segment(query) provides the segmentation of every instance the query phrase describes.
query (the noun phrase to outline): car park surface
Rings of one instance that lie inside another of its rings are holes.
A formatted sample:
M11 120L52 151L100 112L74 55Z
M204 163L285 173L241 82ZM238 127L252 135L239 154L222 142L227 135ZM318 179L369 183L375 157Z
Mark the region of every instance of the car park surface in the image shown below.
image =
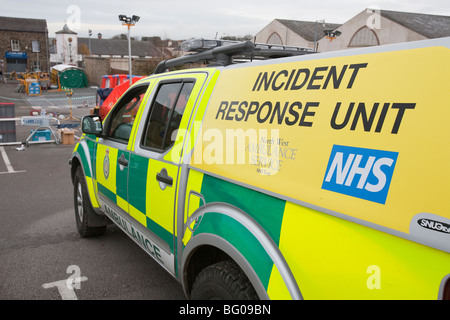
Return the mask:
M33 144L21 151L16 150L22 145L10 145L0 146L0 259L0 300L50 300L73 299L84 300L175 299L185 299L181 286L148 256L138 248L115 225L110 225L105 235L101 238L81 239L77 232L75 223L72 182L67 172L68 162L74 146L51 143ZM16 117L29 116L32 109L24 95L14 94L14 84L0 87L0 102L15 102ZM64 100L53 100L54 105L42 104L49 111L56 111L67 116L69 111ZM22 126L17 122L16 128L18 141L23 141L29 134L32 127ZM80 108L75 103L74 116L78 117L89 112L87 108ZM78 278L79 282L74 282L73 291L60 285ZM81 94L93 95L87 89ZM75 129L75 136L79 138L80 132Z

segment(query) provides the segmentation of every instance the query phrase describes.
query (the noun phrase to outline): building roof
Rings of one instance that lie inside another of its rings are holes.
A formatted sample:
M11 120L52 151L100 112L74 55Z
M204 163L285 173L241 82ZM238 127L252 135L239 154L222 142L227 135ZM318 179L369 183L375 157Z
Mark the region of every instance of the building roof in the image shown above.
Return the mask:
M0 31L30 32L43 33L47 32L47 24L45 19L32 19L24 18L4 17L0 17Z
M274 19L281 23L291 30L296 33L302 37L306 40L311 42L315 40L315 38L318 40L325 36L324 31L327 30L334 30L342 25L340 24L332 23L328 23L304 21L291 20L279 19Z
M91 38L91 54L96 55L107 55L128 56L128 40L112 39L105 39ZM143 57L149 56L153 57L161 55L160 51L149 41L141 41L131 40L131 50L132 56L136 56ZM85 45L89 49L89 38L78 38L78 47L80 51L81 45Z
M380 14L384 17L397 23L430 39L450 36L450 16L445 16L425 14L418 13L402 12L384 10L380 10Z
M77 33L69 29L69 28L66 23L63 27L63 29L54 33L58 34L77 34Z

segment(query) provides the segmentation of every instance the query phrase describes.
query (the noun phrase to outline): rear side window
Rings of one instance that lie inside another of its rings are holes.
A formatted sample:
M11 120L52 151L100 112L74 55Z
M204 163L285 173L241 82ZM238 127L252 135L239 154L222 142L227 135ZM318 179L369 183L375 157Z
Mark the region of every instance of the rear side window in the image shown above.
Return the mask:
M163 83L158 89L158 91L153 103L149 119L147 121L144 135L142 143L144 147L157 151L164 151L168 149L172 146L175 139L175 135L174 133L179 127L189 97L194 86L194 82L177 82L175 83Z

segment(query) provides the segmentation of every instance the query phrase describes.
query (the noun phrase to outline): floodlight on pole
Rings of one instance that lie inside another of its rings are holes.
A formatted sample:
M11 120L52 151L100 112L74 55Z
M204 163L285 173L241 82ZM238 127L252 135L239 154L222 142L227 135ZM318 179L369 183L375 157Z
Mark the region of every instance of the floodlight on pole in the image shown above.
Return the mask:
M140 19L140 17L135 15L134 14L131 18L127 16L122 14L118 16L119 20L122 21L122 25L126 25L128 29L128 43L129 63L129 79L130 87L132 84L132 75L131 54L131 42L130 31L131 27L135 25Z
M91 42L92 30L90 29L88 29L89 41L89 56L91 56Z
M324 30L324 32L326 36L326 38L330 40L330 42L332 41L342 34L343 33L337 30Z

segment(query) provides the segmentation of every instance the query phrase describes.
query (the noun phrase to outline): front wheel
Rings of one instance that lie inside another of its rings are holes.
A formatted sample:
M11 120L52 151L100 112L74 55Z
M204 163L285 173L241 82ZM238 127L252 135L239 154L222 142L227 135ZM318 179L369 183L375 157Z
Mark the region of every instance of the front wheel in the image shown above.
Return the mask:
M75 215L76 223L79 234L83 237L88 237L101 235L106 231L107 225L94 227L89 224L90 219L92 219L96 214L90 203L85 180L83 173L80 167L78 167L75 175L74 184L74 197Z
M209 266L201 271L195 281L191 293L191 300L256 300L259 298L249 280L240 267L235 262L227 260Z

